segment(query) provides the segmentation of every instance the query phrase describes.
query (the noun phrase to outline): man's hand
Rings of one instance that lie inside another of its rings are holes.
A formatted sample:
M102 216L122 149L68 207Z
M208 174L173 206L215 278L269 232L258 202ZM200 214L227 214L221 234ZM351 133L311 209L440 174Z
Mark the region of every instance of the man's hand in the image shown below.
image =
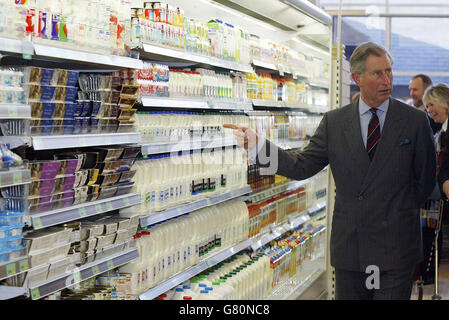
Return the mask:
M443 187L443 191L447 198L449 199L449 180L446 180L443 184L442 189Z
M236 137L237 143L240 147L247 149L245 150L251 149L256 146L258 141L258 137L256 133L251 129L246 127L243 127L232 124L224 124L223 127L226 128L234 129L234 132L233 132Z

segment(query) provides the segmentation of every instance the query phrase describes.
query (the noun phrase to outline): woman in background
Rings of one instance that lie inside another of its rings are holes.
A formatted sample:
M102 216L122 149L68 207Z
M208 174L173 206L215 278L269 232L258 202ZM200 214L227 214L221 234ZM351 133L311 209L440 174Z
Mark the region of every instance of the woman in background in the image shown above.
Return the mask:
M449 208L447 201L449 198L449 154L447 146L449 146L449 135L446 134L448 125L449 111L449 86L443 83L440 83L433 86L428 87L425 92L423 97L423 101L427 108L429 114L435 122L442 125L441 129L435 133L435 139L438 163L437 168L437 187L430 199L436 200L441 199L445 200L443 208L443 220L447 219L447 212ZM424 261L421 265L421 273L424 284L430 284L434 283L435 273L434 267L435 265L433 252L435 243L435 228L428 224L430 219L426 219L426 223L423 227L423 241ZM438 236L438 251L441 253L442 243L442 231ZM439 254L438 265L440 261L441 254Z

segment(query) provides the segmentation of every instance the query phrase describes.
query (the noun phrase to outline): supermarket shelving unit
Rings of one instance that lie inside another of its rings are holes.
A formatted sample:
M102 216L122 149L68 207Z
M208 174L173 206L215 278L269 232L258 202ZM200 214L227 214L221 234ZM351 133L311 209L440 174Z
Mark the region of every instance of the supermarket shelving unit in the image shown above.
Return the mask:
M102 54L55 47L34 43L30 39L22 40L0 38L0 52L21 55L25 59L42 59L59 63L74 63L81 64L92 70L109 68L115 70L123 68L141 69L143 64L141 59L164 62L173 62L188 65L198 65L244 72L252 72L258 68L268 69L281 75L288 74L294 78L306 76L286 66L270 64L262 61L254 60L248 65L231 62L150 44L144 44L138 53L140 59ZM139 144L142 148L142 154L147 155L196 149L233 146L236 141L228 139L209 141L200 141L156 143L142 143L138 132L57 136L7 137L0 137L0 143L9 143L14 147L25 145L31 146L36 150L50 150L74 147L99 146L125 144ZM8 287L0 286L0 300L23 296L39 299L134 260L138 257L138 251L133 245L132 241L110 247L92 261L63 275L32 286L16 287ZM152 299L216 264L245 249L255 250L283 234L300 226L311 220L316 212L326 210L327 206L326 202L321 202L295 215L284 224L272 226L269 232L222 250L190 268L179 273L166 281L136 297L144 300ZM276 108L298 110L321 114L329 110L327 106L255 100L238 101L214 99L158 98L143 97L141 102L144 107L200 109L215 110L236 110L249 111L256 107ZM151 214L140 219L141 227L164 221L183 214L232 199L242 198L254 202L258 202L290 190L294 190L309 183L309 179L302 181L291 182L252 194L250 187L245 187ZM141 202L140 196L133 194L127 194L122 196L82 204L67 208L54 210L31 216L29 223L36 230L98 214L136 205ZM295 280L295 288L280 287L267 299L295 299L299 297L319 279L326 272L315 265L316 261L311 261L304 269L311 270ZM0 172L0 187L30 183L30 172L27 168L8 172ZM0 266L0 280L31 270L30 258L26 257ZM25 105L0 106L0 119L18 118L31 119L30 107ZM333 90L328 83L308 78L307 85L327 90ZM286 149L301 147L308 142L301 141L283 146ZM313 17L315 11L305 13Z

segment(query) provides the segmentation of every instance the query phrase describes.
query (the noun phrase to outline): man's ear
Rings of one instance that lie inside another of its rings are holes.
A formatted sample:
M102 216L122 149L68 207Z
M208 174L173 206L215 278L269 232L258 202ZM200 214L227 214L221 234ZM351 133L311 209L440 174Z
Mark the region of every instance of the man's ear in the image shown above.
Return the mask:
M359 88L360 86L360 76L361 78L360 74L356 73L352 72L354 73L351 73L352 77L354 81L357 85Z

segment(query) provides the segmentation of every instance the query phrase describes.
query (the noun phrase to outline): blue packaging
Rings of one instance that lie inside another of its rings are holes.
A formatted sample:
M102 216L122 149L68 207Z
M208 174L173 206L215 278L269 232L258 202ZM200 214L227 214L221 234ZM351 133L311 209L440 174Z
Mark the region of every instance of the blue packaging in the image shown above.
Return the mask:
M77 87L72 87L68 86L70 87L66 87L66 93L64 101L67 102L71 102L75 101L78 89Z
M80 114L80 117L85 117L91 114L92 105L92 101L85 100L80 102L82 102L82 108L83 108Z
M67 119L72 119L74 116L77 108L77 104L67 102L69 103L65 103L65 109L64 118Z
M84 102L85 101L79 100L77 102L76 100L75 106L74 117L79 117L81 114L83 110Z
M100 101L92 101L92 110L90 116L92 117L96 117L101 107L102 102Z
M42 86L42 92L40 97L40 101L51 101L53 100L56 88L57 87L51 86Z

